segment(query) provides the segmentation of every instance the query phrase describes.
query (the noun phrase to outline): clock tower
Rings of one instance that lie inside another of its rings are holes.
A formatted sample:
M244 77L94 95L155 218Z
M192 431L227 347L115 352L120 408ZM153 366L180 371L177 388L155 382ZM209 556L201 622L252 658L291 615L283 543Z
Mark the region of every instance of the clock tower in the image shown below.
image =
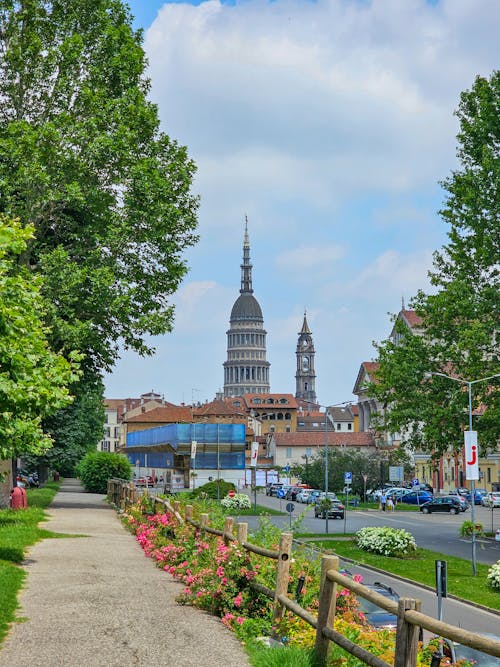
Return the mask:
M310 403L316 404L315 380L316 376L314 367L315 351L311 332L307 322L306 313L304 313L304 318L302 328L298 335L298 341L296 351L297 365L296 376L296 392L295 397Z

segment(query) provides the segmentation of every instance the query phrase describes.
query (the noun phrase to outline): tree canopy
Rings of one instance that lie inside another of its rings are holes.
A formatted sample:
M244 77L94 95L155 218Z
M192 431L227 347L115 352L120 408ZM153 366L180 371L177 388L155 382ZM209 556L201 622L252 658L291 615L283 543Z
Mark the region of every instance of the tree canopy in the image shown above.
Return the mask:
M147 98L150 83L144 75L146 63L141 45L142 33L132 31L129 9L119 0L31 0L27 2L0 1L0 211L19 218L23 225L32 224L36 231L19 261L36 273L44 274L43 293L48 305L47 320L51 328L51 345L62 353L77 348L85 354L84 366L98 373L111 369L118 355L120 343L143 354L151 353L144 336L165 333L172 328L173 311L168 298L178 287L187 269L181 252L195 241L197 200L190 192L195 166L181 146L160 131L157 109Z
M23 229L18 222L10 220L0 214L0 459L12 458L25 452L36 454L42 452L51 446L52 440L42 427L42 418L71 403L71 397L67 386L78 379L77 355L69 355L72 359L71 363L62 356L51 351L47 342L46 329L43 323L43 302L40 296L41 282L39 278L35 278L24 268L17 265L16 258L25 250L34 230L28 227Z
M380 364L375 381L369 390L388 409L380 416L379 427L402 436L404 442L439 455L448 448L460 449L463 444L462 430L468 427L468 394L466 382L473 382L474 429L479 432L479 442L482 452L497 447L500 436L499 378L483 380L500 372L499 344L500 318L499 266L500 252L500 73L496 70L489 78L477 77L470 91L463 91L457 113L460 124L457 154L460 166L442 183L447 196L439 215L449 227L448 242L443 249L434 253L433 268L429 274L434 290L430 295L420 290L410 304L423 321L418 333L412 332L400 322L396 323L398 337L397 342L389 340L376 345ZM443 374L455 379L434 375L428 376L428 372Z
M77 399L66 416L85 408L91 427L84 430L94 447L103 431L94 425L102 416L102 374L111 370L123 346L144 355L154 352L146 337L171 331L174 313L170 300L187 271L183 250L196 242L198 200L191 192L195 166L186 149L161 131L156 106L148 100L150 84L144 73L147 65L142 47L142 32L132 30L129 8L120 0L0 0L0 212L35 230L25 240L24 250L16 256L18 265L35 276L41 276L40 296L44 301L42 316L51 350L67 357L74 349L81 352L82 377L70 387ZM70 435L63 414L45 424L58 444L76 452L84 445L74 428ZM101 403L85 400L89 387L93 396L100 387ZM81 426L83 412L75 417Z

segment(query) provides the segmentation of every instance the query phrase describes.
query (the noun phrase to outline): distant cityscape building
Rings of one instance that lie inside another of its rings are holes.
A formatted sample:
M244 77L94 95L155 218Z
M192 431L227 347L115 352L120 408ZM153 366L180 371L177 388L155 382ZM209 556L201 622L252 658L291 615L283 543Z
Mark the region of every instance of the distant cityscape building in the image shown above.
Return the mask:
M266 332L263 327L264 322L261 307L253 294L252 281L252 265L250 261L250 246L247 221L246 219L243 249L243 262L241 266L241 281L240 294L233 306L230 317L230 327L227 333L227 359L224 363L224 397L239 396L250 393L262 394L270 392L269 375L270 364L266 359Z
M295 399L301 399L307 404L315 405L317 401L315 387L315 381L316 377L314 363L315 365L315 351L311 332L307 322L306 314L305 312L301 330L298 335L298 339L296 351L297 370L296 371L296 390Z

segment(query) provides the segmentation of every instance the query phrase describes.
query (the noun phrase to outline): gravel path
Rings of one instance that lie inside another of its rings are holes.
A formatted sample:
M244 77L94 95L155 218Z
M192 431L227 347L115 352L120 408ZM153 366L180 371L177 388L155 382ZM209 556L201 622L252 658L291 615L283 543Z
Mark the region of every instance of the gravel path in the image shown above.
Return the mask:
M183 587L170 576L156 567L122 525L102 495L84 493L77 480L65 480L48 511L50 518L46 527L53 532L83 536L44 540L31 547L25 566L28 574L25 587L20 596L19 617L27 620L14 625L0 650L0 665L59 667L171 667L249 667L249 661L237 639L215 618L195 609L178 605L174 599Z

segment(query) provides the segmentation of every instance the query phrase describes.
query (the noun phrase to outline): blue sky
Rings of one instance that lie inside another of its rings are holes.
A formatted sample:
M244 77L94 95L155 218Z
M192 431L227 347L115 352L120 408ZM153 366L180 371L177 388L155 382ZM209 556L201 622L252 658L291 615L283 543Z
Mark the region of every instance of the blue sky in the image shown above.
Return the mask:
M200 196L199 243L185 254L191 271L173 300L177 307L174 332L154 340L156 356L144 359L127 352L105 381L107 397L136 396L153 388L172 402L209 401L222 386L229 313L239 291L244 219L248 214L255 295L263 309L272 392L295 393L295 349L305 307L316 347L316 386L319 402L331 404L352 399L352 389L361 363L374 357L373 341L387 337L391 327L389 313L398 312L403 296L407 303L419 288L428 289L427 271L431 268L432 253L446 242L447 228L437 214L444 197L438 184L455 166L457 121L453 114L461 91L470 88L476 75L488 76L499 63L497 27L500 23L500 4L495 0L371 0L285 0L209 1L192 3L133 0L134 27L142 27L152 84L151 97L158 105L163 130L186 147L199 167L193 189Z

